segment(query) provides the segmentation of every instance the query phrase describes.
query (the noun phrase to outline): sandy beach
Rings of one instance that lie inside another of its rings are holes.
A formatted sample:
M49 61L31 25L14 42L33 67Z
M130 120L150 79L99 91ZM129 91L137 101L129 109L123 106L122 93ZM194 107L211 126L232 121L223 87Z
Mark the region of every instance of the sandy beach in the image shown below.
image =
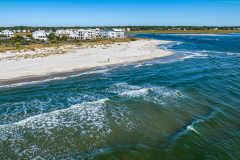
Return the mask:
M13 81L41 77L46 77L51 75L64 73L68 72L85 71L104 66L111 65L115 65L138 62L144 61L167 56L173 54L172 52L163 50L158 47L158 45L163 44L170 43L170 41L154 40L149 40L151 41L141 39L143 40L138 41L117 43L111 44L102 45L86 46L78 47L68 46L61 46L58 50L60 49L65 54L54 54L43 57L33 55L40 55L52 51L57 50L53 48L38 49L34 51L29 51L12 53L11 51L4 53L0 53L0 66L1 70L0 75L0 82L3 84ZM26 55L30 56L32 58L26 58Z

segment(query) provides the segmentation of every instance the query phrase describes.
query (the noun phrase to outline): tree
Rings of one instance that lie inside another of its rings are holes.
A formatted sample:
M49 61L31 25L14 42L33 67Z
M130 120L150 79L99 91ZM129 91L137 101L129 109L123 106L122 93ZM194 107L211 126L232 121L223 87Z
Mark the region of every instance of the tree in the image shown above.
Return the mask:
M62 36L61 40L64 41L65 41L69 38L66 36Z
M51 41L55 39L55 37L54 33L51 33L46 37Z
M20 45L29 45L30 44L29 41L28 41L24 39L22 41L21 39Z

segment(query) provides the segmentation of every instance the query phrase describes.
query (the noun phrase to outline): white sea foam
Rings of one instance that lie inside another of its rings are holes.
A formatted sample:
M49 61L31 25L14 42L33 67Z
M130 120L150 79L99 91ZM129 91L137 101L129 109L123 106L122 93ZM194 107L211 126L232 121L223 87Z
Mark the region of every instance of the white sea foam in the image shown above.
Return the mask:
M92 74L101 73L105 73L109 71L110 69L111 71L110 67L109 69L103 69L93 70L88 72L82 73L85 74Z
M239 55L239 53L227 53L228 56L237 55Z
M132 68L137 68L143 66L141 63L137 65Z
M6 88L17 87L26 85L39 84L52 81L61 80L68 78L66 77L56 77L54 78L49 78L44 80L38 81L24 82L13 84L8 85L4 85L4 84L3 82L1 86L0 84L0 88Z
M198 134L199 134L193 127L193 125L188 125L187 128L189 130L191 130L197 133Z
M124 96L135 97L145 95L148 93L148 88L144 88L139 90L127 91L120 94L122 96Z
M186 56L181 58L180 60L189 59L199 57L205 58L210 55L206 54L196 53L190 52L193 54L187 55Z

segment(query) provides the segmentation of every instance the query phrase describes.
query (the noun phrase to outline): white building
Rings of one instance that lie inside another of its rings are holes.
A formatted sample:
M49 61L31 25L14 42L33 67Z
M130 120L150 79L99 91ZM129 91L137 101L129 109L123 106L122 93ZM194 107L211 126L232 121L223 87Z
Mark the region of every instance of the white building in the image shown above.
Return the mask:
M85 29L79 29L76 33L75 31L76 34L74 38L79 40L92 39L96 39L97 35L99 34L99 30L97 30L97 33L95 29L83 30Z
M130 28L127 28L127 31L130 31Z
M2 35L4 35L8 37L14 37L14 35L12 31L8 30L4 30L0 33L2 33Z
M22 30L22 33L26 33L26 30Z
M94 29L89 29L90 32L95 32L96 36L97 37L98 37L100 33L100 29L98 28Z
M125 36L124 31L126 30L124 29L112 28L114 29L106 29L100 30L100 33L103 38L124 38Z
M21 30L16 30L17 33L21 33Z
M26 40L30 41L31 39L32 38L25 36L27 35L22 35L22 37Z
M56 36L61 36L59 37L65 36L73 38L76 36L76 33L72 32L74 31L70 29L65 29L67 30L57 30L55 33Z
M116 31L116 38L124 38L125 34L124 33L125 29L113 29L115 33Z
M52 34L52 30L48 30L50 31L45 32L46 36L48 36L51 32Z
M33 39L45 40L46 41L47 40L45 31L37 31L33 32L33 37L32 35Z

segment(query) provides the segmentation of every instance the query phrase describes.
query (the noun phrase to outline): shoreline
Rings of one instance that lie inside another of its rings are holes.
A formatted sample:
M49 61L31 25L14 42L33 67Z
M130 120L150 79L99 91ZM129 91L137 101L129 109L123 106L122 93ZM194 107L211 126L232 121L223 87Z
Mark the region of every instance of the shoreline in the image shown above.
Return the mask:
M0 67L3 68L3 72L0 73L0 86L12 85L14 84L25 83L49 80L56 78L66 78L72 76L78 75L95 69L103 67L110 66L122 65L130 63L138 63L155 59L169 56L175 53L164 50L158 47L160 46L158 45L172 43L171 41L159 40L141 40L128 43L124 42L119 46L116 44L109 45L109 49L101 48L101 47L96 50L95 48L80 49L75 53L66 53L68 54L50 56L45 58L26 59L16 60L10 60L0 61ZM78 63L83 62L76 66L76 59L80 61ZM102 61L107 59L110 58L110 62ZM63 67L65 66L69 66L71 64L70 69ZM6 66L6 64L11 65L11 67ZM18 72L22 72L21 76Z

